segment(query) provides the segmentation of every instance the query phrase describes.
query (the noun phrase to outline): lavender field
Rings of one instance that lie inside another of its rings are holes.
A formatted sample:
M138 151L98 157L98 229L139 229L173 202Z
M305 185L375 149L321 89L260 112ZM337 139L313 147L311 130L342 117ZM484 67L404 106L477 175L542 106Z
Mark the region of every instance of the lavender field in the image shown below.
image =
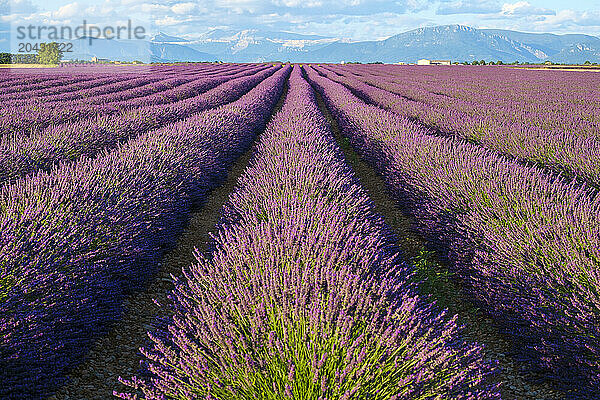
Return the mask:
M273 63L69 67L0 73L0 399L312 399L316 400L355 399L599 399L600 391L600 74L591 72L530 70L491 66L293 65Z

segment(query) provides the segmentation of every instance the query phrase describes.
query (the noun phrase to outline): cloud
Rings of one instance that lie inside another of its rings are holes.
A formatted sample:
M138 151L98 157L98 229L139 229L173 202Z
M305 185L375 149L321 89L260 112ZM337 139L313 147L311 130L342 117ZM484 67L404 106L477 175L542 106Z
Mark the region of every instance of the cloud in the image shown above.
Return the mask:
M103 4L99 5L92 5L87 7L84 12L86 15L99 17L97 16L116 16L117 14L116 9L111 5L107 1Z
M359 35L363 38L370 32L376 30L378 36L388 36L381 27L380 15L400 16L418 12L429 7L430 2L426 0L216 0L168 0L157 3L150 0L104 0L126 7L129 13L145 14L160 30L167 30L174 35L203 33L216 25L237 30L257 28L263 30L282 30L314 33L308 29L319 27L319 32L328 36L332 34L333 25L339 25L339 30L347 29L348 33L344 37ZM397 23L391 25L395 30L400 29ZM332 29L326 29L325 24L332 24ZM359 18L366 17L364 21Z
M455 1L446 4L441 3L436 12L437 15L469 14L492 14L501 12L502 8L499 3L493 0L485 0L481 1L475 0L461 0Z
M160 19L155 20L155 24L158 26L164 27L165 26L169 26L178 25L186 22L186 20L182 19L178 19L173 17L167 16L167 17Z
M278 6L286 7L291 8L299 8L303 7L306 8L323 7L323 1L319 0L275 0L273 3Z
M430 7L431 2L424 0L400 0L396 1L380 0L311 0L304 1L298 0L274 0L274 4L283 8L296 13L329 15L333 14L358 16L363 15L374 15L384 13L389 13L402 14L422 11Z
M37 11L37 7L29 0L0 0L0 15L17 14L30 14Z
M503 4L502 9L502 14L508 16L518 16L541 15L556 15L556 11L544 8L540 8L532 6L529 2L525 1L520 1L515 3L507 3Z
M12 23L21 19L21 15L19 14L8 14L4 15L0 15L0 23L5 23L9 24L6 26L9 26L11 22Z
M6 23L63 24L80 23L85 19L89 24L112 25L123 19L141 20L140 24L149 27L148 32L155 33L160 29L166 33L176 35L200 35L215 27L237 31L247 29L293 32L359 40L371 40L386 37L418 27L451 24L462 24L476 27L484 23L494 27L530 31L600 33L600 20L599 11L552 10L546 8L541 0L160 0L104 0L93 2L89 0L0 0L0 23L4 19ZM41 11L33 4L38 4L48 11Z
M482 28L505 29L527 32L552 33L558 34L579 33L595 36L600 36L600 10L586 11L582 11L566 9L544 15L536 14L532 15L522 14L505 15L504 13L477 16L477 20L465 22L466 25Z
M176 14L182 15L186 15L194 13L197 9L198 7L196 3L186 2L188 3L180 3L176 4L171 7L171 11Z
M426 0L304 0L217 0L211 3L212 8L238 14L252 14L256 15L283 14L290 13L294 15L373 15L385 12L390 12L402 14L409 12L417 12L425 9L429 7L431 2Z
M562 10L553 15L546 16L544 19L534 22L535 30L542 31L559 31L564 30L579 31L584 33L588 33L590 27L600 27L600 10L579 12L574 10L566 9L568 10Z
M391 13L378 14L373 17L367 16L347 16L343 18L336 18L321 20L313 20L300 24L299 26L303 32L329 37L348 38L354 40L373 40L384 39L403 32L411 28L421 26L430 21L421 17L406 14L402 15Z
M137 4L128 7L128 11L135 13L139 13L151 15L165 15L171 11L171 9L168 5L160 4L146 3Z
M57 11L52 14L54 18L61 19L68 19L72 17L81 15L85 9L78 3L76 2L65 5L61 7Z

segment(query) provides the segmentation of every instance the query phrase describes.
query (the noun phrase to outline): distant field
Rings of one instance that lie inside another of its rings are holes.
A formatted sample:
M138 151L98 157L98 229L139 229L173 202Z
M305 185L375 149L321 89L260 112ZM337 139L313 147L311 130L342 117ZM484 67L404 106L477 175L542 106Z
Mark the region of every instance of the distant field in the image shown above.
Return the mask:
M10 69L13 68L54 68L58 67L58 65L38 64L0 64L0 68Z
M518 66L508 66L511 68L531 69L538 70L551 70L574 71L583 71L596 72L600 71L600 66L598 65L537 65L529 65L531 66L523 65Z
M275 64L271 63L60 67L13 65L20 73L0 72L0 397L4 399L106 399L115 396L125 399L498 399L592 399L600 393L600 79L596 67L516 67Z

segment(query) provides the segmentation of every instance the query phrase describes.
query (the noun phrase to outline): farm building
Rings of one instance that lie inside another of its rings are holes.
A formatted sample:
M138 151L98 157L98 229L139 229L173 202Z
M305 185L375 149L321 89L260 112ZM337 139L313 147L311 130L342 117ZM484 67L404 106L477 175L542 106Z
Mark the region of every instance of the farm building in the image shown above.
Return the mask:
M110 62L110 60L108 59L103 58L99 58L96 56L95 56L91 58L91 62L94 63L101 63Z
M419 65L451 65L451 60L435 60L421 59L416 63Z

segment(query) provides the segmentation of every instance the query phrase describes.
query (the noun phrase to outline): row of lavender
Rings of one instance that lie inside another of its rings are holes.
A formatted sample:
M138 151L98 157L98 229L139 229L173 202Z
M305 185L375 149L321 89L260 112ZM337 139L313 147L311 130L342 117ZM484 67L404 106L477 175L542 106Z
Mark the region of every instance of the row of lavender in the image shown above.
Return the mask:
M140 74L136 75L129 73L124 73L117 71L105 71L101 73L64 73L53 76L46 73L38 78L27 75L22 77L11 74L4 71L0 83L0 96L3 100L18 99L26 99L28 93L38 92L42 94L47 93L59 93L66 92L65 87L73 89L79 87L92 87L95 82L101 82L104 80L112 80L115 82L119 79L135 79L141 76L149 77L149 74ZM173 72L168 70L162 70L161 74L173 76ZM29 101L36 101L33 98Z
M576 104L581 115L577 116L570 107L560 112L559 107L547 104L543 110L537 112L503 105L499 99L496 104L482 104L430 93L423 89L414 88L415 82L401 82L400 77L388 78L365 73L356 75L346 68L330 68L337 73L341 73L343 77L337 76L324 69L319 69L329 77L346 85L367 101L404 116L416 119L428 126L444 134L453 135L479 144L505 155L509 155L525 161L567 173L569 177L577 177L595 186L600 186L600 164L596 161L600 156L600 120L593 115L600 115L600 104L587 103L587 107ZM488 92L488 96L494 98L502 95L494 91ZM407 98L406 86L410 86L411 98ZM543 97L553 104L550 97ZM420 96L414 95L418 91L422 92ZM593 80L587 85L593 87Z
M97 78L105 78L109 76L122 75L128 75L132 77L139 77L140 75L167 74L180 76L190 73L195 73L200 69L213 70L219 68L212 66L204 66L200 68L196 66L190 67L185 66L157 67L137 68L131 69L119 67L108 67L104 66L99 68L88 67L84 68L51 69L31 70L26 70L22 73L14 73L15 69L4 70L0 76L0 94L23 92L39 89L55 87L59 87L66 84L85 81Z
M104 75L89 75L61 76L53 78L39 79L34 78L12 79L8 79L4 80L5 84L0 87L0 95L2 98L9 99L14 97L18 97L22 94L36 90L44 90L56 88L59 88L66 85L72 85L85 84L85 82L93 82L97 80L103 80L108 78ZM6 73L5 72L5 76L11 76ZM113 75L111 79L116 79Z
M474 297L520 341L519 350L542 367L553 371L557 380L564 379L572 393L596 393L600 388L600 247L600 197L577 184L548 174L537 168L528 167L483 148L449 137L436 136L406 118L364 103L342 85L320 75L311 68L307 68L309 79L324 97L346 135L361 154L382 173L393 192L415 215L420 229L434 243L440 245L467 283Z
M129 74L113 74L101 78L87 77L84 81L41 89L29 90L7 95L0 95L3 109L10 105L31 106L40 106L42 102L45 107L56 107L56 102L71 100L81 100L86 101L103 94L109 94L123 91L127 89L138 87L147 83L158 82L165 79L176 78L189 81L198 77L207 77L226 74L227 72L250 68L237 65L232 65L228 67L192 70L188 73L181 72L176 74L160 71L150 76L137 76Z
M150 334L155 345L144 351L150 376L123 381L145 399L185 398L228 399L415 399L420 398L484 399L498 397L497 389L483 382L491 367L482 360L479 347L460 341L455 321L436 312L417 295L411 282L411 267L401 262L385 232L383 221L374 211L372 203L345 162L317 105L313 92L296 65L289 81L289 91L283 106L261 137L252 161L226 205L210 258L197 255L197 264L187 267L172 296L174 316L170 327ZM124 399L141 398L131 394L119 394Z
M390 65L350 68L345 70L378 77L398 83L407 96L413 99L426 102L433 100L446 107L452 99L457 99L460 107L481 115L497 113L519 120L523 123L550 127L566 116L570 116L574 122L588 122L600 105L596 92L600 81L600 76L584 72L562 71L536 71L505 68L450 68L446 67L434 68L395 67ZM491 109L476 107L487 104Z
M39 85L26 85L26 90L21 90L14 92L0 94L0 100L2 100L2 108L6 108L7 105L14 105L26 103L39 103L44 100L48 101L57 100L61 100L64 96L66 101L70 97L75 97L79 91L92 90L96 91L100 88L105 87L111 87L107 85L130 82L131 87L137 83L143 82L146 83L163 79L161 76L136 77L129 74L124 75L121 74L104 77L85 76L80 78L66 78L49 87L36 88ZM15 90L14 86L9 89Z
M114 114L124 110L138 108L144 106L168 103L189 97L203 90L208 85L214 86L225 81L232 75L248 73L264 67L257 68L236 68L230 71L224 71L217 76L211 77L201 72L192 77L191 81L186 78L168 79L166 90L160 91L162 85L151 84L140 86L144 82L148 82L146 78L127 79L101 86L66 93L70 98L64 100L62 93L58 99L53 96L46 97L44 102L29 102L32 104L9 104L0 110L0 119L1 123L0 134L4 136L4 141L9 140L14 136L25 136L33 134L51 125L55 125L100 115ZM174 82L176 86L170 87ZM167 79L161 78L163 82Z
M159 130L144 134L113 151L94 159L86 159L20 180L16 184L2 188L0 195L0 356L0 397L4 399L44 398L63 382L65 371L79 363L91 344L119 315L122 296L142 286L167 247L172 246L193 202L203 199L209 190L224 174L228 165L250 143L257 132L263 129L274 106L282 92L290 68L284 68L263 76L259 85L234 103L198 114Z
M113 114L99 115L69 123L53 125L33 135L18 135L7 138L0 143L0 183L10 182L39 170L50 170L56 163L74 161L81 157L92 157L102 151L141 134L191 116L201 111L234 101L276 71L279 67L248 69L234 75L195 80L188 85L144 98L133 99L130 103L140 104L148 102L157 104L136 108ZM182 100L171 102L175 92ZM77 109L71 110L64 111L76 113ZM47 113L52 118L53 112ZM114 106L117 110L122 107ZM83 105L81 110L86 110Z

